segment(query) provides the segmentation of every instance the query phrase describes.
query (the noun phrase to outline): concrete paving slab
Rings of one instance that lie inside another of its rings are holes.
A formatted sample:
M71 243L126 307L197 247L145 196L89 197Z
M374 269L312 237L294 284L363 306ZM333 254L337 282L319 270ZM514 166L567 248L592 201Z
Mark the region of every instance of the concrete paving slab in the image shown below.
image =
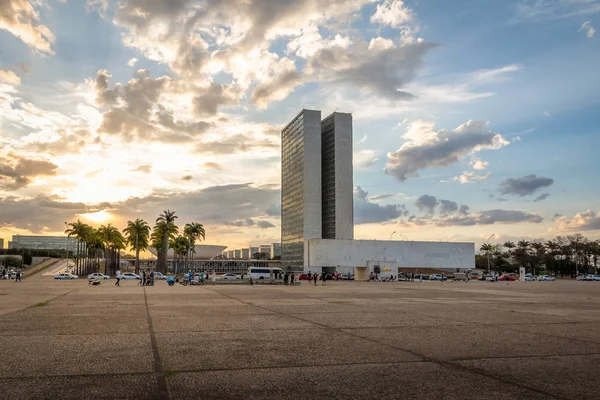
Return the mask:
M386 313L370 313L372 312L357 314L352 313L324 313L302 314L291 314L312 322L334 328L348 328L395 327L418 326L435 326L456 325L462 322L447 319L442 319L418 315L402 313L394 313L390 312Z
M484 358L526 356L549 356L563 354L577 354L600 353L600 348L599 344L554 337L538 333L511 330L500 326L420 326L412 327L362 329L348 329L344 331L384 343L390 343L397 347L415 352L433 358L443 360L451 360L467 358Z
M421 361L421 358L396 349L339 332L326 329L311 329L275 330L257 330L222 332L188 332L156 333L157 341L165 370L173 371L238 369L322 365L349 364L375 362L398 362Z
M175 311L170 315L165 315L153 322L155 332L180 332L203 331L249 330L274 329L286 329L307 328L312 327L312 324L282 315L272 314L255 314L247 315L241 314L233 316L225 314L221 315L188 316L188 314L177 315Z
M3 344L0 348L0 377L40 377L57 375L107 374L130 373L143 373L152 371L152 357L149 334L115 334L113 335L61 335L35 336L20 335L16 336L4 336L2 340Z
M600 363L600 355L577 355L575 356L555 356L539 358L524 358L489 360L476 360L462 361L457 364L478 369L511 382L521 382L529 386L569 399L580 400L587 399L594 400L600 398L600 378L595 367Z
M206 399L339 399L438 399L453 400L480 399L484 400L503 399L548 399L545 395L512 385L505 384L492 379L444 367L431 363L409 363L405 364L367 364L359 365L250 370L179 373L167 378L171 399L201 398Z
M3 319L0 325L0 336L5 336L10 335L17 336L26 335L30 336L39 335L64 335L75 334L80 335L103 334L111 334L120 333L127 334L146 333L148 330L147 318L145 309L141 308L140 312L127 315L123 314L115 315L78 315L75 320L73 315L38 315L34 316L26 312L8 317Z
M155 389L156 383L154 374L132 374L120 375L73 376L62 376L27 378L0 379L0 384L2 388L2 398L9 399L61 400L100 399L130 399L134 400L156 399Z
M557 323L555 324L508 325L504 327L519 331L532 332L540 334L551 335L574 339L578 339L600 343L600 323L575 323L565 324Z

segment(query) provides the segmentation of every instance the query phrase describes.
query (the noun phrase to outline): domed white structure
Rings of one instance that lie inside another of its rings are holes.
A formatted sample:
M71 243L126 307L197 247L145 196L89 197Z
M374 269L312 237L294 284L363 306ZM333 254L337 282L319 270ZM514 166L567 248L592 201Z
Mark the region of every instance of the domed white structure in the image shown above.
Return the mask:
M210 260L219 255L227 248L227 246L219 245L196 244L194 247L195 253L193 256L195 260ZM172 249L169 249L167 255L167 259L170 260L174 259L174 253ZM155 248L149 246L148 251L157 257L157 252Z

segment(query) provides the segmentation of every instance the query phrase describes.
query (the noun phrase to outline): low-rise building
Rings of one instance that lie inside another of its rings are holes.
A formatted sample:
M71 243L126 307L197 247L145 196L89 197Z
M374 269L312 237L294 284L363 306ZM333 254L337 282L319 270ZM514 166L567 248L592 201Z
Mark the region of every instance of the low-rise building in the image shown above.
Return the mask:
M234 259L235 257L235 250L228 250L227 253L227 258L230 259Z
M237 259L241 259L241 251L240 249L236 249L235 251L234 249L234 258Z
M249 246L249 249L250 259L254 259L255 258L255 254L259 252L259 247L257 246Z
M241 251L241 258L244 260L248 260L250 259L250 255L249 250L248 248L242 248Z
M73 237L63 236L53 236L31 235L13 235L12 239L9 243L9 248L16 249L29 249L52 250L67 250L71 252L77 252L77 239ZM80 243L80 251L85 251L85 243Z
M276 257L281 257L281 243L272 243L270 247L270 258L273 259Z

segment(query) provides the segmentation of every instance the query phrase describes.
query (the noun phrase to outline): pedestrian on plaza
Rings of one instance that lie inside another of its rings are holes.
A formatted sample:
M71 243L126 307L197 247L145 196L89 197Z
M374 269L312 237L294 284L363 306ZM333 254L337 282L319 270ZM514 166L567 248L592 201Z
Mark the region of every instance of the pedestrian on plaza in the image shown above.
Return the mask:
M310 271L308 273L308 280L310 281L312 279L312 275Z
M120 284L121 274L119 269L117 269L116 274L116 279L115 286L120 286Z
M291 272L290 277L290 285L293 286L294 286L295 277L294 272Z
M140 273L140 280L138 284L138 285L145 286L145 272L143 269Z
M285 272L283 280L284 280L284 285L288 285L288 282L289 276L288 272Z
M216 281L216 273L214 269L212 272L212 285L215 285Z
M153 286L154 286L154 272L152 269L150 272L150 285Z
M314 275L313 273L314 286L316 286L317 285L318 275L316 272Z
M21 271L19 270L16 271L16 276L15 283L21 281Z
M326 283L326 274L324 270L321 274L322 284L323 285L327 284Z

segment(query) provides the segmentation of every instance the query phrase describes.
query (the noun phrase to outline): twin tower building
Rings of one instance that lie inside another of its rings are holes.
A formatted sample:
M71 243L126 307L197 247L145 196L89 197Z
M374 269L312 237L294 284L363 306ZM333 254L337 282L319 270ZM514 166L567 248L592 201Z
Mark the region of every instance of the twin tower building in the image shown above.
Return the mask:
M352 144L353 134L351 114L336 112L321 120L321 111L311 110L302 110L282 131L281 157L282 195L281 212L282 240L281 259L283 267L303 267L309 255L305 241L316 238L329 239L353 239L353 177Z

